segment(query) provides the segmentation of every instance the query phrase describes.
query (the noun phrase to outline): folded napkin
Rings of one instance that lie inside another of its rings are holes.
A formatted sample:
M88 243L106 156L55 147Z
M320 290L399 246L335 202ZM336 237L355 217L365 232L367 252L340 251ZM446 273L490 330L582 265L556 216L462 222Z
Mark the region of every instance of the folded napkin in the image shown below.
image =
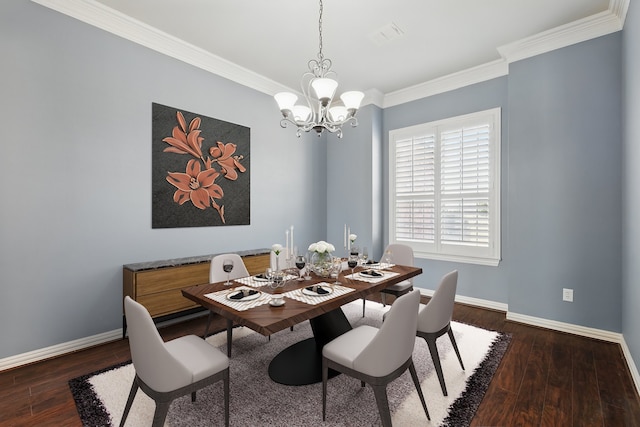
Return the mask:
M382 277L383 275L383 274L374 270L365 270L367 271L362 271L361 274L366 276L373 277Z
M268 279L265 275L264 273L260 273L260 274L255 275L255 278L259 279L263 279L268 280Z
M366 263L366 265L377 264L378 264L378 262L373 260L368 260Z
M309 291L314 292L320 295L329 294L330 292L322 287L321 286L313 285L315 286L311 286L304 288Z
M242 290L234 294L229 296L230 299L239 300L245 297L257 294L260 291L254 290Z

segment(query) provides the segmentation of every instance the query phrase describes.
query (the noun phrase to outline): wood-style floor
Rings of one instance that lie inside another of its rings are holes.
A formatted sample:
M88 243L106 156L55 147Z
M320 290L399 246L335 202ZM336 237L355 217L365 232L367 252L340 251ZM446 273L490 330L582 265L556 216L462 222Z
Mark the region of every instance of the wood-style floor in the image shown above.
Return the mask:
M565 334L506 321L504 313L457 304L454 311L454 320L512 334L512 341L472 422L474 426L640 426L640 399L635 389L619 345ZM130 356L127 340L120 340L49 360L6 371L0 373L0 426L81 426L80 421L67 383L69 379L128 360ZM161 334L165 340L191 333L203 334L206 316L161 328ZM225 322L219 318L212 330L222 330Z

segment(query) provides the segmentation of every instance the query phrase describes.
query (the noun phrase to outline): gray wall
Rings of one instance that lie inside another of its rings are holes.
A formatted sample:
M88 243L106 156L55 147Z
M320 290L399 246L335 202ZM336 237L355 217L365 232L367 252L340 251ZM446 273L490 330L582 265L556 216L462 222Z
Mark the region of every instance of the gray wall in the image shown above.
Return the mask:
M640 156L640 89L640 54L638 47L640 40L640 8L636 2L632 2L629 7L623 34L624 82L623 100L624 112L624 182L623 261L622 316L622 330L627 344L636 364L640 361L640 313L638 309L640 301L640 223Z
M509 311L518 313L616 332L621 332L620 306L621 302L622 135L621 129L621 33L616 33L511 64L509 72L509 189L506 195L511 213L506 224L510 231L509 252L504 255L512 260L509 267ZM574 288L574 303L562 302L562 288Z
M298 243L326 238L326 220L324 195L326 183L326 151L322 142L305 135L299 140L292 129L280 129L278 108L272 98L160 54L25 0L3 0L0 4L0 55L3 64L0 82L0 121L3 131L0 158L0 201L0 330L2 358L120 328L121 324L122 265L136 262L265 247L284 242L286 228L293 224ZM156 102L251 128L251 226L162 229L151 230L151 102ZM295 182L312 183L315 193L296 191Z

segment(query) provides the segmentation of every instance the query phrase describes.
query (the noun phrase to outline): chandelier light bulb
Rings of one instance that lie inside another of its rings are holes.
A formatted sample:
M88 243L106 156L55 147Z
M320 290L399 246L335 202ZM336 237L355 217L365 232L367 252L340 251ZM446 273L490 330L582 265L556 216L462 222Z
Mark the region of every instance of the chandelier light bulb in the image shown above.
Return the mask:
M274 95L274 97L281 111L290 111L293 109L294 105L298 98L295 94L288 92L281 92Z
M334 122L341 122L345 121L348 117L349 112L347 108L343 106L334 106L329 109L329 113L331 118Z
M310 83L314 90L318 99L322 102L322 105L326 107L329 102L333 97L338 86L338 82L332 79L328 78L316 78Z
M356 110L359 108L363 98L364 98L364 93L359 91L349 91L344 93L339 97L343 102L345 107L350 110Z
M306 122L308 119L311 113L311 109L309 107L302 105L294 105L292 111L293 115L296 122Z

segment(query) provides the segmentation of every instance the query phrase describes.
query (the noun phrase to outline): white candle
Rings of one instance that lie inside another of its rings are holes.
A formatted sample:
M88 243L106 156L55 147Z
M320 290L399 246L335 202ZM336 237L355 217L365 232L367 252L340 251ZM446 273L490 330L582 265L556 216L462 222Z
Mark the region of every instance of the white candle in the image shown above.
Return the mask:
M290 245L293 251L294 245L294 227L292 224L290 228L290 233L291 245Z
M344 230L343 245L346 249L347 245L347 227L345 222L344 226Z
M286 245L285 258L288 258L289 248L289 230L285 230L286 239L285 237Z
M351 235L350 231L350 227L348 227L348 229L347 234L348 232L347 241L348 244L347 249L350 250L351 248L350 235Z

